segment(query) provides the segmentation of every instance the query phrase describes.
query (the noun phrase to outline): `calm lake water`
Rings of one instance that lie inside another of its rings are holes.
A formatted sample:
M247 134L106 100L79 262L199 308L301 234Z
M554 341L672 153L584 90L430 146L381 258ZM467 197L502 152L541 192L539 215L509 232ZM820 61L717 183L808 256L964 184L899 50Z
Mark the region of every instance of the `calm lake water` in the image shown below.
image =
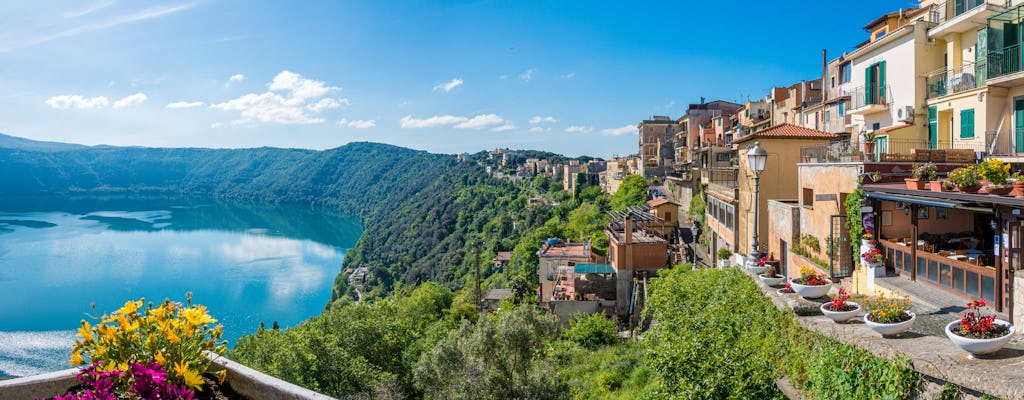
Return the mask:
M94 302L99 313L116 310L127 300L143 297L158 303L165 298L185 302L185 292L193 293L193 302L206 305L211 315L224 325L224 335L231 347L238 338L257 329L262 321L269 329L274 321L287 328L321 312L327 302L346 249L354 245L363 231L357 219L336 212L301 206L273 206L215 200L107 197L0 199L0 375L23 376L66 368L76 329L92 310L89 305Z

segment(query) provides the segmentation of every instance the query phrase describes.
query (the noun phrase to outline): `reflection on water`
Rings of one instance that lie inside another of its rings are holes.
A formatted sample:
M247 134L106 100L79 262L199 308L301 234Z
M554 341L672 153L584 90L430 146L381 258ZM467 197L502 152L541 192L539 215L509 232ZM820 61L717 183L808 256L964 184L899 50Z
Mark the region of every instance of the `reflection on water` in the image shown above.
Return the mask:
M195 301L207 305L215 318L225 325L225 338L233 343L239 336L254 331L262 321L269 326L275 320L286 328L320 312L328 298L346 248L353 246L362 229L352 217L306 207L280 206L271 207L184 199L107 199L83 198L64 201L49 199L0 200L0 339L0 374L23 375L65 368L72 339L67 331L75 329L86 314L93 313L89 306L93 301L100 312L117 309L125 300L143 297L157 302L167 297L183 302L185 292L192 292Z

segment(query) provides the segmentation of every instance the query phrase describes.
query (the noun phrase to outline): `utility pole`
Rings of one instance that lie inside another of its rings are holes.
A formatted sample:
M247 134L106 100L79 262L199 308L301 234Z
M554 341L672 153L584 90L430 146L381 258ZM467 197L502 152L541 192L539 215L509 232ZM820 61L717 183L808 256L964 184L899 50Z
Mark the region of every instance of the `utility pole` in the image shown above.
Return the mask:
M475 294L476 306L478 310L480 309L482 300L481 291L481 286L480 255L483 244L483 242L478 240L474 244L476 256L475 275Z

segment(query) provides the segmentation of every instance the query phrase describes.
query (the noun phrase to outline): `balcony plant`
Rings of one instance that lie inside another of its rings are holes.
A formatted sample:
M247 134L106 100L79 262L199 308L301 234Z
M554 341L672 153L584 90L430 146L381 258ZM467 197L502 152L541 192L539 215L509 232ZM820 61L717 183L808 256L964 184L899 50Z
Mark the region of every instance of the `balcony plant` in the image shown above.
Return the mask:
M885 337L897 335L910 329L916 319L916 314L910 311L911 305L909 295L903 296L899 296L899 291L895 294L889 295L881 293L874 299L869 299L865 301L864 307L867 312L864 318L865 323L870 328Z
M875 150L875 141L876 137L874 132L869 132L864 134L864 153L869 154L874 154Z
M765 258L761 259L760 264L766 268L764 272L758 275L762 282L769 286L776 286L783 283L785 280L785 276L778 274L774 265L768 264Z
M978 165L979 172L982 178L988 181L988 185L986 186L986 190L989 194L1000 195L1007 195L1012 188L1006 184L1010 174L1010 165L1000 160L994 159L990 159Z
M830 319L836 322L845 322L850 320L856 316L856 314L860 312L861 308L859 304L855 302L847 301L852 297L845 290L845 288L840 288L838 294L830 296L830 301L822 304L820 308L823 314Z
M1019 171L1014 171L1008 179L1011 183L1012 187L1012 191L1008 194L1017 198L1024 198L1024 175Z
M1011 323L996 318L995 313L983 313L981 309L987 306L985 299L979 299L967 303L968 310L964 311L962 319L950 322L945 329L947 335L953 343L970 354L971 358L977 355L991 354L998 351L1015 335L1015 328Z
M906 178L905 181L908 189L922 190L926 188L927 183L936 179L938 174L936 174L937 168L933 163L929 162L925 163L920 163L912 165L911 178Z
M126 302L122 308L110 314L95 317L99 322L94 326L83 320L79 329L69 363L74 366L91 364L80 372L78 378L82 383L80 388L57 398L68 400L103 398L192 398L196 392L219 391L218 383L223 383L227 371L216 374L206 374L212 360L206 356L207 351L221 356L226 350L226 342L218 342L222 335L222 325L213 325L218 321L207 314L205 306L191 304L191 294L186 304L166 300L157 307L151 302L142 310L145 299Z
M793 291L804 298L819 298L825 296L831 287L832 282L827 275L817 273L814 269L807 267L803 267L800 271L801 276L790 280L790 284Z
M949 181L961 191L967 193L976 193L980 188L980 184L981 176L978 170L975 166L964 166L956 169L949 174Z
M719 262L721 267L727 267L731 265L729 259L733 255L732 251L727 248L720 248L717 252Z

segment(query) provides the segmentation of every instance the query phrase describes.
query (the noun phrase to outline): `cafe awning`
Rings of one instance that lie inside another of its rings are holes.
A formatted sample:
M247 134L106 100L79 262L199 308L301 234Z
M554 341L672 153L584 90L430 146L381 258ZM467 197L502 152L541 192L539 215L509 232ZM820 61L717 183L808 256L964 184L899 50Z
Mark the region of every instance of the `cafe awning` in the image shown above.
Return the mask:
M952 200L926 198L885 193L875 192L867 192L866 195L869 198L914 204L933 207L952 208L956 208L964 203Z

